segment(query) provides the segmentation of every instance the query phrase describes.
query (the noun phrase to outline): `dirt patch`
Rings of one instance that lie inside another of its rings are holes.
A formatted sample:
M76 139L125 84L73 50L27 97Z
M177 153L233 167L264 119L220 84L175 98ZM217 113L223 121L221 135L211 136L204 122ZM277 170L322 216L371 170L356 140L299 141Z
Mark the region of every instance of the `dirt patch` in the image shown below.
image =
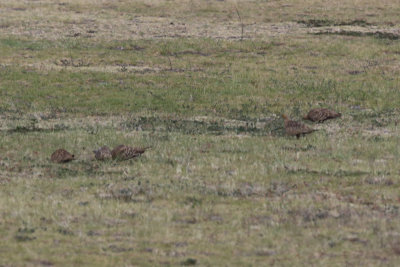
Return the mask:
M121 65L114 65L92 66L75 66L71 65L67 66L48 62L41 62L43 63L27 64L22 66L30 69L34 69L42 71L58 71L65 70L69 72L101 72L114 73L123 72L144 74L147 73L157 73L163 71L171 71L176 69L156 67L158 66L143 66Z
M0 29L2 36L22 36L36 39L59 40L73 40L77 38L89 38L95 40L127 40L169 38L199 38L232 39L236 40L260 38L265 39L287 35L295 36L305 34L310 29L328 27L362 27L368 32L374 31L373 25L384 25L393 28L378 30L383 33L394 31L397 22L396 9L398 5L394 3L377 3L371 0L363 3L364 9L356 7L348 1L341 1L333 4L315 1L291 2L289 4L281 1L252 1L248 0L236 1L231 0L219 1L187 1L183 0L167 1L133 1L121 0L116 3L108 3L101 1L89 1L85 0L56 2L47 0L22 3L6 0L2 2ZM310 13L319 14L319 18L310 17ZM386 18L378 21L376 17Z
M7 27L0 27L0 32L4 37L9 35L50 40L72 40L79 38L98 40L120 40L159 39L182 38L204 38L236 40L247 39L256 39L265 40L286 35L295 36L303 35L307 33L318 34L333 34L355 36L374 36L387 39L395 40L399 39L400 33L398 27L380 28L371 25L363 20L356 20L345 22L335 22L327 20L303 20L296 22L286 22L272 23L258 22L243 24L243 36L242 32L242 24L234 20L212 22L204 18L196 20L195 22L165 17L136 17L132 19L123 17L108 19L103 19L94 15L73 13L68 23L64 21L47 21L43 20L33 21L29 24L12 21L7 23ZM17 11L21 13L26 11Z
M228 14L214 19L204 16L196 16L196 19L179 17L180 14L168 14L157 16L136 15L119 13L117 7L109 9L91 8L80 2L76 9L72 3L67 4L68 8L58 6L50 2L42 5L35 5L24 10L13 7L7 8L7 12L2 12L3 21L0 22L0 33L4 36L15 36L51 40L73 40L77 38L87 38L95 40L129 40L175 38L204 38L227 39L248 39L259 38L264 39L288 34L293 35L307 33L305 25L294 22L275 22L275 23L256 21L250 18L240 22L232 8L232 3L221 9ZM186 9L191 5L186 3Z
M258 38L265 39L289 34L293 35L306 33L306 26L294 22L278 23L257 23L244 25L243 32L243 38L241 32L241 24L237 22L218 22L211 25L209 21L205 20L201 20L194 22L189 22L176 20L172 24L170 18L142 17L137 17L133 20L121 19L104 20L93 17L84 23L80 23L76 22L70 25L60 22L44 23L38 22L27 25L23 24L12 24L5 27L0 27L0 33L5 36L10 35L16 36L33 37L42 39L53 40L83 38L90 38L96 40L127 40L150 39L179 38L203 38L224 39L249 39Z

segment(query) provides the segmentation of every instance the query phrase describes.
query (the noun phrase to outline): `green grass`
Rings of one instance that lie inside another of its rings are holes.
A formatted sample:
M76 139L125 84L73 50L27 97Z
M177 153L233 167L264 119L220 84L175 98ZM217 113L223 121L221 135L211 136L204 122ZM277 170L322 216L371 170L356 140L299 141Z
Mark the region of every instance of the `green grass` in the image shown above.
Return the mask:
M321 1L239 1L238 8L244 23L244 39L240 42L240 29L234 3L229 1L171 1L163 2L121 1L111 4L80 0L56 4L44 1L21 4L0 0L0 8L8 9L0 21L0 232L0 265L87 265L91 266L128 265L153 266L157 265L244 266L274 265L287 266L398 265L400 252L399 158L399 79L400 41L387 35L374 33L374 27L398 27L397 6L393 0L383 4L370 1L354 6L353 2L343 0L331 5ZM330 107L342 113L342 118L313 126L319 131L300 139L286 137L283 129L282 112L298 120L312 107ZM104 145L112 147L121 144L153 147L141 157L130 161L94 161L92 150ZM52 152L61 147L75 154L78 159L68 164L53 164L49 159ZM347 32L328 32L326 27L353 28ZM177 36L168 38L159 37L177 30ZM275 27L289 31L273 35ZM228 34L217 31L228 26ZM254 34L251 27L262 27ZM181 33L186 26L189 37ZM311 33L303 29L322 30Z
M278 46L273 42L240 42L205 40L137 41L107 44L81 43L73 47L62 43L56 43L49 47L47 42L29 42L9 39L1 41L1 48L8 57L22 66L18 67L14 65L0 70L3 78L1 95L4 100L2 109L17 109L24 112L62 108L71 112L84 114L137 112L145 110L189 114L209 115L212 110L216 115L236 117L281 112L282 107L290 106L307 107L321 101L329 105L340 103L339 110L346 109L350 106L357 105L379 110L397 107L398 93L395 89L398 82L396 61L399 57L399 46L372 37L347 39L330 36L326 37L312 37ZM151 69L138 72L128 66L145 66ZM123 47L127 49L114 51L112 47ZM140 47L138 53L128 47ZM60 65L59 61L64 59L67 66ZM18 59L23 50L25 55L23 59ZM365 39L370 40L365 48ZM26 61L27 54L32 54Z

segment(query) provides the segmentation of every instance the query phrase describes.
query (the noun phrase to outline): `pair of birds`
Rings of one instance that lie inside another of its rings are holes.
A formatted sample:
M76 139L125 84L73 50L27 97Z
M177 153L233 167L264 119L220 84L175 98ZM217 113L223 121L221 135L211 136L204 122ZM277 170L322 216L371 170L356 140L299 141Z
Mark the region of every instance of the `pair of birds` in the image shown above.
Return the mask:
M137 148L124 145L117 145L112 151L109 147L105 146L93 151L97 160L108 160L112 159L117 160L128 160L139 156L143 154L150 147L142 148ZM65 163L74 160L76 156L63 149L57 149L51 156L51 161L57 163Z
M311 133L317 130L315 129L314 129L302 123L297 121L291 120L285 115L282 115L283 119L284 119L284 123L286 134L291 136L295 136L298 138L303 135ZM333 119L341 116L341 113L336 112L325 108L317 108L309 111L307 115L303 117L303 119L308 120L315 122L322 122L329 119Z

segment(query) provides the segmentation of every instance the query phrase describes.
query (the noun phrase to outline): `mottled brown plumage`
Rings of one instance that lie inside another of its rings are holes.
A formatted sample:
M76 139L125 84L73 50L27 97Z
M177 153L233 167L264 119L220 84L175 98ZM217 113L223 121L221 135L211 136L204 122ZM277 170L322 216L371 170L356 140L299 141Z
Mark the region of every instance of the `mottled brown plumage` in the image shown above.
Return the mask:
M64 149L57 149L51 156L51 161L57 163L65 163L71 161L75 159L74 155L70 153Z
M335 111L324 108L316 108L311 110L310 110L307 115L303 117L305 120L309 120L315 122L322 122L329 119L333 119L341 116L341 113L335 112Z
M284 123L286 134L291 136L295 136L298 138L302 135L308 134L313 132L316 131L316 130L309 127L304 124L297 121L291 120L285 115L281 115L284 119Z
M145 152L149 147L143 148L137 148L131 147L124 145L120 145L116 147L111 151L112 157L113 159L122 160L126 160L139 156Z
M95 154L95 158L98 160L108 160L112 158L111 150L110 150L108 146L104 146L98 149L99 150L94 150L93 153Z

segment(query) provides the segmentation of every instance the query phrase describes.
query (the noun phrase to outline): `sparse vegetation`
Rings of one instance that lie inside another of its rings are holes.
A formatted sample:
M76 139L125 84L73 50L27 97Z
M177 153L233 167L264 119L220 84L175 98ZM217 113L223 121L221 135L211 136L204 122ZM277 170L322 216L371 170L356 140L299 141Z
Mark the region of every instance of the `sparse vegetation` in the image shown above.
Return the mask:
M400 245L399 162L399 77L400 45L398 32L400 7L396 1L367 0L357 4L349 0L329 2L316 0L294 1L107 1L68 0L61 2L0 0L0 83L0 266L43 265L143 266L166 265L234 266L265 265L293 266L328 265L395 266L399 264ZM282 112L299 121L310 108L329 107L343 114L340 119L311 125L319 131L300 139L285 137ZM140 157L129 161L95 161L92 150L105 145L112 147L120 144L153 148ZM50 154L58 148L66 148L77 159L65 165L50 162Z

